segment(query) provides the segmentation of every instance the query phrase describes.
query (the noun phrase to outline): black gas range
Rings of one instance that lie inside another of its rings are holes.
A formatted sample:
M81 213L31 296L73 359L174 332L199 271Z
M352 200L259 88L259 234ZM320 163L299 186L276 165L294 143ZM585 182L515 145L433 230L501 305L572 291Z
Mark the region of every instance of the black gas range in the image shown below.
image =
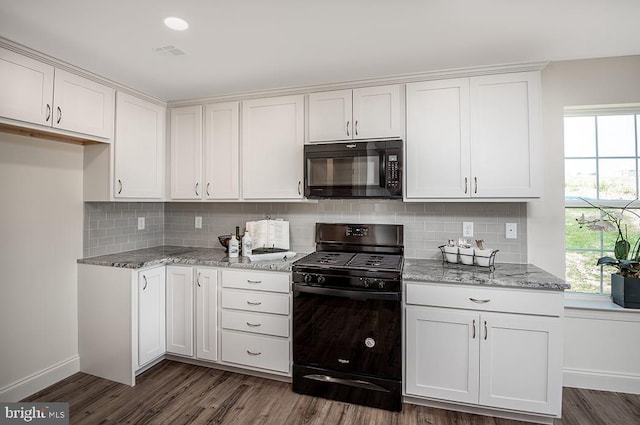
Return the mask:
M295 262L292 267L294 287L293 318L293 390L300 393L391 410L401 410L402 373L401 340L401 282L403 262L403 226L383 224L341 224L317 223L316 228L316 251Z

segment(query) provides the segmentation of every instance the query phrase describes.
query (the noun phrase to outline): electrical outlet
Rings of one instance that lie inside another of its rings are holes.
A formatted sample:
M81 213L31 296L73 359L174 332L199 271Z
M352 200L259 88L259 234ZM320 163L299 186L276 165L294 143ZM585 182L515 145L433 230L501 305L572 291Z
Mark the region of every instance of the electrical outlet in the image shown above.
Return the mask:
M196 216L195 219L195 228L200 229L202 228L202 217L200 216Z
M463 237L473 237L473 222L463 222Z
M505 235L506 239L517 239L517 223L506 223L505 230L506 234Z
M144 230L145 228L145 217L138 217L138 230Z

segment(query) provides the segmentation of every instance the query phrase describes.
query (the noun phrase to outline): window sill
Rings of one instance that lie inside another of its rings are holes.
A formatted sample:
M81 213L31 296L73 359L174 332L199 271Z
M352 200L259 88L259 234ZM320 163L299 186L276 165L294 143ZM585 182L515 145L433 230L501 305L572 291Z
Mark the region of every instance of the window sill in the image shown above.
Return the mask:
M565 293L565 316L572 316L580 311L591 312L595 315L602 314L602 315L619 316L628 315L634 321L640 321L640 309L634 309L624 308L614 303L609 295L583 294L569 293Z

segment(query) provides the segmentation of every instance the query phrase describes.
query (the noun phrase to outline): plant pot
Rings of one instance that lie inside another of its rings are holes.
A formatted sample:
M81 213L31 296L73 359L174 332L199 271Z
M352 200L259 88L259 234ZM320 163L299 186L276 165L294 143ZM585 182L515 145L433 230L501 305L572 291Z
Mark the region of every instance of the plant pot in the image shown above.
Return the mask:
M611 291L613 302L625 308L640 309L640 278L625 277L618 274L611 274Z

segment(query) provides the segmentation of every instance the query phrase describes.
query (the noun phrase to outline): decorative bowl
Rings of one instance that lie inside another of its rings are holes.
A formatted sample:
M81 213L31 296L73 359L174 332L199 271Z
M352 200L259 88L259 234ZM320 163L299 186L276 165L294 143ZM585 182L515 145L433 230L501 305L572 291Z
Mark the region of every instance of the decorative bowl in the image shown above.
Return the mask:
M217 237L221 245L225 248L225 252L228 252L228 244L230 239L230 235L221 235Z

